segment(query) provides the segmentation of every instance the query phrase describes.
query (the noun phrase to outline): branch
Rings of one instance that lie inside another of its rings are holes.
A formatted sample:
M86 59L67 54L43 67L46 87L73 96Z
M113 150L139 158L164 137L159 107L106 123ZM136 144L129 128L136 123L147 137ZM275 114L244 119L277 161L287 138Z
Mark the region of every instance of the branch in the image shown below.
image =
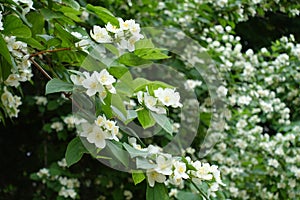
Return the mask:
M50 50L44 50L30 55L29 59L36 56L47 53L50 53L62 51L67 51L72 49L69 47L65 48L61 48Z

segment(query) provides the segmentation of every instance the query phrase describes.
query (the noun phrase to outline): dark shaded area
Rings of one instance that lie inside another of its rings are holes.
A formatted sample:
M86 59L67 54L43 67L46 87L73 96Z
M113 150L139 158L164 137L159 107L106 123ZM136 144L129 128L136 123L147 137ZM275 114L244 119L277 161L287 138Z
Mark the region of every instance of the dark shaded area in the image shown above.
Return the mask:
M293 18L289 18L288 15L281 13L273 13L269 12L263 17L255 17L248 20L248 21L237 24L235 30L237 35L241 36L241 42L243 46L243 50L246 50L250 48L256 51L263 47L267 47L271 45L271 42L284 36L288 36L292 33L295 37L296 41L300 41L300 16Z

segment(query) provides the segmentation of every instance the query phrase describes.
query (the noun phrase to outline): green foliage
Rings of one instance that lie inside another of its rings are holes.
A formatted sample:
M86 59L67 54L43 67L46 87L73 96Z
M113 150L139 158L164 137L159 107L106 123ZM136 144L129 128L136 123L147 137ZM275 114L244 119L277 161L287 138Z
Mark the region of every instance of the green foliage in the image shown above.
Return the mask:
M55 78L51 80L46 84L46 90L45 94L48 94L60 92L69 92L73 91L73 84L69 83L66 82L56 78Z
M83 154L88 153L89 153L86 148L82 143L81 139L78 137L76 137L68 144L65 156L68 167L72 166L73 165L78 162L82 158Z
M161 183L156 183L154 187L147 186L146 196L146 200L155 200L159 199L163 200L167 200L169 199L165 185Z
M145 180L146 177L145 176L143 172L141 171L134 171L136 172L132 172L132 177L135 185L139 184L140 183L144 180Z

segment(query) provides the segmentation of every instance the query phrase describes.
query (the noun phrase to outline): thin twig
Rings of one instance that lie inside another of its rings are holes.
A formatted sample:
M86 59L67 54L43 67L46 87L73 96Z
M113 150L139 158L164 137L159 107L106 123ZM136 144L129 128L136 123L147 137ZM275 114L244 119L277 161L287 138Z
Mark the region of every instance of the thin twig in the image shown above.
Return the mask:
M44 50L30 55L29 59L36 56L47 53L50 53L62 51L67 51L72 49L69 47L65 48L61 48L50 50Z
M29 57L29 59L40 72L46 77L50 80L53 78L38 64L32 57Z

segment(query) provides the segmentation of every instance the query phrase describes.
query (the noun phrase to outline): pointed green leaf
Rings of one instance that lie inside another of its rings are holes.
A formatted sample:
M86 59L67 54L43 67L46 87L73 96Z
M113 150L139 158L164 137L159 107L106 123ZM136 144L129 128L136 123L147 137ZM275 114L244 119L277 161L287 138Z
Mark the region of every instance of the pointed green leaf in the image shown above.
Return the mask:
M65 82L59 79L55 78L51 80L46 84L46 94L61 92L68 92L73 91L73 84L66 82Z
M156 122L167 132L171 134L173 133L173 128L172 123L171 125L169 118L165 115L159 114L153 113L155 112L150 112L152 117L153 117Z
M144 109L137 111L138 119L138 120L141 124L144 129L150 128L151 127L155 125L155 121L151 115L150 114L149 110L145 109Z
M89 3L86 7L87 10L97 15L104 23L108 23L109 22L114 25L118 25L119 23L118 21L110 11L105 8L98 6L94 6L90 4Z
M4 23L3 27L4 26L3 34L8 35L19 37L28 38L32 37L31 36L31 30L25 25L23 23L21 19L14 15L9 15L5 17Z
M156 182L154 186L155 187L149 187L151 186L147 185L146 196L146 200L167 200L169 199L166 187L163 183L158 183Z
M141 171L136 171L132 172L132 178L134 182L135 186L136 185L140 183L146 178L143 172Z
M145 65L148 65L152 63L151 61L147 60L144 59L132 53L126 53L119 57L119 62L127 66L134 67L145 67Z
M68 167L69 167L74 164L78 162L82 157L84 153L88 153L87 149L84 147L82 143L80 138L78 137L77 137L73 139L68 145L65 156Z
M126 150L129 154L131 158L134 158L139 156L144 157L145 157L149 154L148 153L147 151L142 151L134 148L128 144L127 143L123 143L123 145Z

